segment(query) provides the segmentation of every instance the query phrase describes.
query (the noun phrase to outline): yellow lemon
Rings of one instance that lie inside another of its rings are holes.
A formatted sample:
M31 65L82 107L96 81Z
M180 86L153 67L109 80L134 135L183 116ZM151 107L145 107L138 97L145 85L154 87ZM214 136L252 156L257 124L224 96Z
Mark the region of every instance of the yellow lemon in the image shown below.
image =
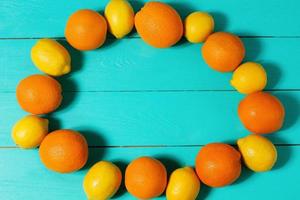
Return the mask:
M122 38L129 33L130 33L134 25L134 12L132 7L128 1L124 0L111 0L107 5L105 9L105 16L107 20L109 28L109 30L115 37L119 39Z
M238 146L241 153L244 161L247 167L252 170L256 172L261 172L271 170L275 163L276 163L277 157L277 152L275 147L271 141L264 137L259 135L253 134L251 134L246 137L242 138L237 141Z
M56 41L51 39L41 39L37 41L37 43L32 47L31 52L31 58L35 66L40 70L47 74L54 76L60 76L69 73L71 69L71 59L69 54L67 50L60 44Z
M197 43L204 42L209 35L213 32L214 28L214 21L213 17L209 14L204 12L201 12L197 11L199 12L194 12L187 16L185 20L185 36L188 41L192 43Z
M32 115L28 115L18 121L14 126L12 130L12 138L13 140L19 147L24 148L34 148L40 145L40 144L48 132L48 120L37 116Z
M121 184L122 176L120 169L114 164L110 162L104 161L100 161L91 167L84 178L83 185L84 190L89 200L106 200L110 198L116 193L119 188L120 184Z
M166 191L166 196L167 200L192 200L196 199L200 190L200 182L194 170L190 167L186 167L182 168L176 169L171 175Z
M235 89L241 93L246 94L255 93L253 92L261 91L264 89L267 83L267 75L262 65L259 64L254 62L246 62L238 67L233 73L231 84Z

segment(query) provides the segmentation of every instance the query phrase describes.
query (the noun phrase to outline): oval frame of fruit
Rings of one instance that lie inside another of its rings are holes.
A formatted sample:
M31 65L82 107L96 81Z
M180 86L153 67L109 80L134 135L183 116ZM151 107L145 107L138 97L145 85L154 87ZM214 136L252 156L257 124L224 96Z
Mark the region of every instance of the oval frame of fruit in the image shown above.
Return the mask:
M125 171L125 185L129 193L138 198L147 199L159 196L166 190L166 199L196 199L200 190L200 181L211 187L222 187L233 183L241 175L241 158L249 169L257 172L268 171L275 165L277 154L274 144L266 138L260 135L275 132L282 127L285 114L284 108L279 100L270 94L262 91L267 83L267 75L262 65L254 62L248 62L241 64L245 56L245 49L243 43L238 36L224 32L214 32L214 18L206 12L195 12L186 17L184 24L177 11L167 4L158 2L149 2L135 15L132 6L125 0L111 0L105 8L105 18L97 12L90 10L80 10L71 15L67 23L65 31L66 40L77 50L93 50L103 45L106 39L107 29L119 40L130 33L135 25L138 33L145 42L156 48L165 48L173 46L185 35L186 39L192 43L204 43L202 47L202 56L209 67L220 72L233 72L231 84L239 92L247 95L240 103L238 107L238 114L242 123L252 134L237 141L239 151L227 144L219 143L212 143L204 146L198 153L195 163L196 173L192 167L186 167L175 170L168 181L166 169L160 161L150 157L140 157L130 163ZM31 51L31 57L34 64L37 68L48 75L32 75L22 80L18 85L16 92L18 102L23 109L31 114L18 121L13 128L12 137L15 143L22 148L34 148L40 146L39 150L41 161L48 169L62 173L69 173L79 170L86 164L88 157L88 145L84 137L78 132L71 130L58 130L48 134L48 120L37 116L52 112L58 108L62 101L61 86L52 76L60 76L71 72L71 58L67 50L55 40L49 39L40 39L33 47ZM91 168L86 175L83 184L88 199L108 199L116 193L121 183L122 173L116 165L107 161L100 161ZM185 185L193 186L187 189Z

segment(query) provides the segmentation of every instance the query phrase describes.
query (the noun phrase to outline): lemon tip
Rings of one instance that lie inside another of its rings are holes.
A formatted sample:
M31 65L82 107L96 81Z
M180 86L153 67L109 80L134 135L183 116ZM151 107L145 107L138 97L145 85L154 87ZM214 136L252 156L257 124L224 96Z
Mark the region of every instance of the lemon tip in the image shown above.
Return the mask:
M235 89L235 80L233 79L230 80L230 85L234 87Z
M244 138L241 138L237 140L237 145L239 148L242 144L243 146L244 140Z
M68 64L64 66L62 73L62 75L69 73L71 70L71 66L72 65Z

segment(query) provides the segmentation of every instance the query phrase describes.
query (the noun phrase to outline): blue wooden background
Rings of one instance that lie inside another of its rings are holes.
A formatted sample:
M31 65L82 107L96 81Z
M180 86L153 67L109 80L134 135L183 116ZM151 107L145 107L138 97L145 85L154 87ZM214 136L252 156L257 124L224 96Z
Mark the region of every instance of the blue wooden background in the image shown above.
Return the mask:
M235 144L235 140L248 134L239 121L237 114L237 104L243 97L229 86L230 74L217 73L206 66L202 60L199 44L190 44L183 40L177 45L168 49L155 49L146 45L135 32L123 40L115 40L110 36L103 48L88 52L78 52L71 48L64 39L64 26L69 15L78 9L89 8L102 12L108 0L25 0L0 0L0 171L0 199L7 200L72 200L85 199L81 184L84 174L93 163L103 159L116 162L123 170L132 159L144 155L154 156L166 164L169 172L176 168L186 165L194 165L194 159L201 146L211 142L224 142ZM253 173L245 168L237 182L230 186L218 189L211 189L203 185L198 199L276 199L294 199L298 196L300 175L300 125L299 121L300 103L300 23L299 0L163 0L174 6L180 13L182 17L193 11L201 10L210 12L215 18L217 31L230 31L242 37L247 50L246 60L260 62L265 66L269 77L267 89L281 99L286 108L286 119L284 129L268 137L276 144L278 151L278 162L272 171L264 173ZM64 90L63 104L58 111L48 116L51 129L68 128L77 130L86 136L90 147L90 156L87 166L81 171L71 174L63 175L46 170L40 162L37 150L19 150L13 143L10 136L11 127L17 120L25 115L16 102L15 89L18 82L29 74L40 73L33 65L30 59L30 49L37 39L45 37L58 39L71 52L73 69L71 74L59 78ZM117 195L118 199L133 199L122 187ZM146 0L131 1L136 12Z

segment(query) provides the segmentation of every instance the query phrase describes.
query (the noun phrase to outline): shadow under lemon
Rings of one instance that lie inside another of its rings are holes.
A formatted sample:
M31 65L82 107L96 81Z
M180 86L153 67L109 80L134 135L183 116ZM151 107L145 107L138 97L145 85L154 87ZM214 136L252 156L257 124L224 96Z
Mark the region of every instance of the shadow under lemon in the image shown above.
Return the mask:
M272 169L272 170L276 170L281 168L285 166L291 158L293 148L287 144L289 143L277 134L277 136L275 132L275 134L271 134L266 136L268 138L272 141L273 141L276 147L277 151L277 160L275 164Z
M122 173L122 181L119 189L116 193L112 198L113 199L119 198L120 197L126 193L127 191L126 187L125 186L125 171L128 164L127 162L120 160L112 160L111 162L118 166L120 169Z
M283 76L282 72L280 68L276 63L267 62L261 61L263 62L260 62L264 68L266 72L268 77L266 89L267 89L271 90L275 88L280 81L282 76Z
M69 53L71 57L71 72L68 74L64 76L62 76L62 78L65 77L72 76L72 73L75 73L81 70L84 66L84 52L78 50L74 48L65 40L58 40L58 42L64 46L67 50Z
M78 83L72 78L74 74L75 73L79 71L83 68L84 60L84 53L75 49L71 46L69 44L66 40L60 40L59 43L63 45L68 51L71 57L71 71L67 74L56 78L62 86L63 96L62 102L60 106L57 110L58 111L62 110L72 105L76 98L76 93L78 90Z

